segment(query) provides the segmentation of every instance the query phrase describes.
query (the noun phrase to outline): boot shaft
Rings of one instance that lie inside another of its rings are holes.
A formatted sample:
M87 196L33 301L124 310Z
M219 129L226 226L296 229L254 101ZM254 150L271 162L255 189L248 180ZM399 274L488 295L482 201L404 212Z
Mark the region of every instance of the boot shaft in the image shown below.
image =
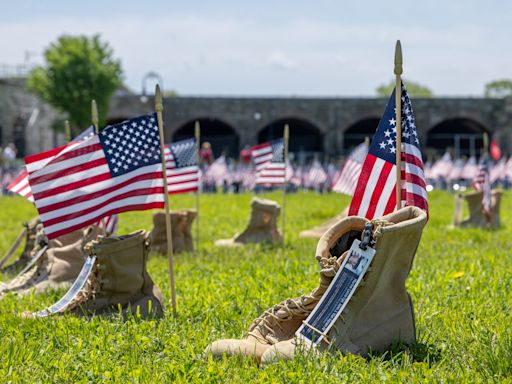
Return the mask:
M368 348L379 349L386 347L394 341L401 340L411 342L415 340L415 330L412 303L405 287L405 282L409 274L427 217L423 211L415 207L406 207L396 212L373 221L373 237L375 253L373 260L362 282L349 302L346 308L329 333L330 337L339 350L364 354Z
M36 238L38 225L42 224L38 215L37 217L26 223L24 225L26 229L26 236L24 249L19 259L29 259L32 251L36 245Z
M85 260L84 246L89 242L96 239L101 232L97 226L93 225L83 230L81 229L59 237L49 242L49 247L47 254L50 261L48 265L48 279L55 282L59 282L73 280L77 277L82 267Z
M171 211L171 232L173 252L177 253L180 252L188 251L187 244L187 229L189 225L189 213L186 211ZM153 218L153 228L151 232L151 245L152 251L161 254L167 254L167 238L165 212L159 211L154 213Z
M267 199L253 198L251 202L251 214L249 223L245 230L234 238L234 242L245 243L270 242L277 242L283 240L277 226L277 220L280 213L280 206L275 202Z

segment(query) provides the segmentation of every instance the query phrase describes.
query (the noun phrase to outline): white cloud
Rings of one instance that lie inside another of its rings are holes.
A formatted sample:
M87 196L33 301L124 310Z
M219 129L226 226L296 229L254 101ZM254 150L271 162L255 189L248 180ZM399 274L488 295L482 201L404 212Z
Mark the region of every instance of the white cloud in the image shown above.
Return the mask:
M275 50L269 55L267 59L267 63L273 68L280 70L291 70L295 69L299 66L297 62L284 52L279 50Z

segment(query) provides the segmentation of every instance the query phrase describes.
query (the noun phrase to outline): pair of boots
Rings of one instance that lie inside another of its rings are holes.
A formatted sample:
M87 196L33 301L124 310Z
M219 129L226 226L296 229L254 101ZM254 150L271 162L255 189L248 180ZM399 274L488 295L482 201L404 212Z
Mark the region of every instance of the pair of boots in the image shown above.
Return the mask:
M23 224L24 228L9 250L7 255L0 261L0 265L3 273L11 273L23 269L30 261L32 257L32 252L36 244L37 225L41 225L41 221L39 217L36 217L30 221ZM19 258L15 262L4 268L4 266L14 254L18 248L24 237L25 241L24 248Z
M108 237L100 236L84 245L84 252L87 256L95 257L94 264L85 279L85 283L81 289L73 292L73 287L59 302L61 308L58 313L65 312L80 316L91 316L95 315L104 316L116 315L120 312L124 315L138 313L142 318L153 317L160 317L163 313L163 300L160 289L153 282L146 270L150 244L149 234L141 230L125 236L119 236Z
M237 246L249 243L277 243L282 241L282 236L277 227L277 222L280 212L280 206L276 202L267 199L253 198L251 201L251 213L248 225L244 231L236 235L230 239L223 239L215 241L215 245L220 246Z
M41 293L51 289L55 290L69 287L79 273L84 261L84 256L82 252L82 248L87 242L96 238L100 232L97 226L91 226L83 230L78 230L62 236L48 242L45 237L42 224L37 224L37 233L34 240L35 245L31 253L30 261L35 261L34 265L26 271L9 282L0 285L0 298L9 291L20 295L24 295L33 291L37 293ZM41 255L40 251L47 245L47 249ZM33 259L38 256L37 260Z
M464 228L470 227L485 228L499 228L501 224L500 221L500 202L501 204L502 191L498 190L492 190L490 216L488 217L484 214L482 201L483 197L483 191L473 191L456 197L456 205L454 219L454 226ZM462 219L462 198L467 203L469 214L469 218Z
M415 325L412 301L405 287L405 281L409 274L427 217L423 211L415 207L407 207L372 222L375 254L372 262L364 278L345 308L317 349L312 347L313 352L336 349L346 353L358 354L364 357L371 350L383 351L394 342L400 341L410 343L415 342ZM321 237L317 245L316 256L321 268L319 286L309 294L295 299L288 299L270 308L252 323L246 338L241 340L231 339L216 341L206 349L217 359L223 356L247 356L253 358L257 363L266 364L278 358L290 359L306 347L295 334L299 328L319 302L345 258L354 239L360 238L365 225L368 221L364 218L351 216L344 219L333 226Z
M192 224L197 215L196 210L188 209L190 210L176 211L171 211L171 225L172 245L174 253L185 252L194 252L194 245L192 233ZM165 255L167 252L167 236L166 229L165 212L160 211L153 214L153 228L151 232L151 250L154 252Z

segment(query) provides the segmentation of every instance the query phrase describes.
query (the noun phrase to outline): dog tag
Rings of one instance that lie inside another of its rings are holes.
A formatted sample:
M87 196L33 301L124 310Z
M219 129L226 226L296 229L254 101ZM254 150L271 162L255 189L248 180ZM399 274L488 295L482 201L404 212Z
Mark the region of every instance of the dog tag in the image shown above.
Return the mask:
M326 291L312 312L297 331L296 335L307 343L317 345L324 339L330 329L342 313L364 276L375 254L375 250L369 246L364 247L364 249L360 247L361 242L356 239L352 245L340 268Z
M58 313L65 311L69 304L74 300L77 295L84 287L93 269L96 258L96 256L88 256L77 278L72 285L65 295L54 304L47 308L37 312L33 313L33 317L46 317Z

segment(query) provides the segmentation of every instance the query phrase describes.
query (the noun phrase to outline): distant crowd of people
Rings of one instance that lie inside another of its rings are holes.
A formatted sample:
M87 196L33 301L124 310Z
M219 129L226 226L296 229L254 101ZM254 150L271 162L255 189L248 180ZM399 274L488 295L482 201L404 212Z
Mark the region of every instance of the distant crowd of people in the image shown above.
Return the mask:
M0 193L3 195L8 193L7 189L7 185L16 177L20 170L22 164L22 160L17 158L18 151L14 143L10 143L4 147L0 146L0 180L1 184Z

